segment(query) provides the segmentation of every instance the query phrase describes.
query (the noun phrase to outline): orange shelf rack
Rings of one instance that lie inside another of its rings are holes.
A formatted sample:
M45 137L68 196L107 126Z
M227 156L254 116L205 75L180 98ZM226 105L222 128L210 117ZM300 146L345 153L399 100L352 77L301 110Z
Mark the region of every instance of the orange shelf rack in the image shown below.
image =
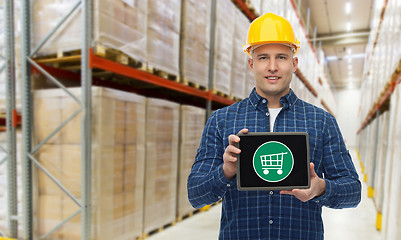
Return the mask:
M92 80L95 86L107 87L140 94L151 97L163 98L163 99L186 103L201 107L205 107L206 101L212 101L212 108L215 109L233 104L237 101L214 94L212 90L204 90L196 88L146 72L146 71L122 64L96 55L92 49L90 49L90 68L95 71L103 71L115 74L130 79L129 83L125 84L106 80L98 77L93 77ZM80 81L80 73L53 67L49 65L41 63L37 63L51 75L57 78L76 82L77 86ZM36 68L32 67L33 73L40 73Z
M258 16L255 16L243 0L233 0L233 1L239 8L250 20L251 21L252 21Z
M13 110L13 127L15 128L21 125L21 121L22 119L21 114L16 111L18 110ZM6 114L4 113L5 114L0 114L0 132L2 131L6 131L6 122L7 124Z
M384 88L381 94L368 113L360 128L357 132L358 135L376 116L377 111L379 111L390 99L390 98L394 91L397 85L401 83L401 72L398 73L393 75L392 79L389 82Z

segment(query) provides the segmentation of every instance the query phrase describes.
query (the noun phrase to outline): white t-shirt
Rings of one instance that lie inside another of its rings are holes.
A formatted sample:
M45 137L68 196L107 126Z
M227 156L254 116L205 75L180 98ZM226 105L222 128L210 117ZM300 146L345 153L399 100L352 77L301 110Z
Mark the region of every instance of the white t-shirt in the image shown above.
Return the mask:
M273 132L273 129L276 118L281 110L283 108L269 108L270 122L270 131Z

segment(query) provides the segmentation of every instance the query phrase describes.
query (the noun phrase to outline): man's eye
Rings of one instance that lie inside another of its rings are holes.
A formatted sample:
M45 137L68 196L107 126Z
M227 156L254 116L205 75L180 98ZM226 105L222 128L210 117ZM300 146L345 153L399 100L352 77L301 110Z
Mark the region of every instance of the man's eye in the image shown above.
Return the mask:
M259 60L264 60L268 58L266 57L262 56L264 57L259 57Z
M284 56L279 56L279 59L284 60L287 58Z

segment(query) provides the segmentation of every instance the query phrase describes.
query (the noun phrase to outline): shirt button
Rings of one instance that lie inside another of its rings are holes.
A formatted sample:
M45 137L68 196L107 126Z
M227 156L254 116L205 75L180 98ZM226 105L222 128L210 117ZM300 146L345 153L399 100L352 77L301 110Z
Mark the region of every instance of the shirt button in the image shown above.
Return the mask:
M264 99L261 101L264 103L266 103L266 100Z
M269 116L269 112L266 112L266 116Z
M273 191L270 191L270 195L273 195Z
M230 187L232 185L228 184L227 183L227 187Z
M273 220L271 220L270 219L269 224L273 224Z

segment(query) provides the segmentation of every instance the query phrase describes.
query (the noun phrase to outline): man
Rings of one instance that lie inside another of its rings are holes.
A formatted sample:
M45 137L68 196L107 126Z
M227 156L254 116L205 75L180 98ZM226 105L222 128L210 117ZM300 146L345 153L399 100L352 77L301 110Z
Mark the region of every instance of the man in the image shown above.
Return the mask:
M293 73L297 70L298 60L294 55L298 50L299 43L296 39L291 25L283 18L274 14L268 13L254 20L249 27L247 43L244 48L250 57L249 66L255 77L256 85L249 97L230 106L218 110L213 113L206 124L198 151L188 181L188 193L190 202L194 207L199 208L222 199L222 213L219 239L301 239L306 240L323 239L323 223L321 217L322 207L338 208L355 207L360 202L361 192L361 185L350 155L346 148L338 126L334 117L323 110L299 99L289 87ZM236 155L241 152L235 145L241 140L235 135L239 132L269 132L305 132L309 133L310 153L310 188L281 191L238 191L236 185Z

